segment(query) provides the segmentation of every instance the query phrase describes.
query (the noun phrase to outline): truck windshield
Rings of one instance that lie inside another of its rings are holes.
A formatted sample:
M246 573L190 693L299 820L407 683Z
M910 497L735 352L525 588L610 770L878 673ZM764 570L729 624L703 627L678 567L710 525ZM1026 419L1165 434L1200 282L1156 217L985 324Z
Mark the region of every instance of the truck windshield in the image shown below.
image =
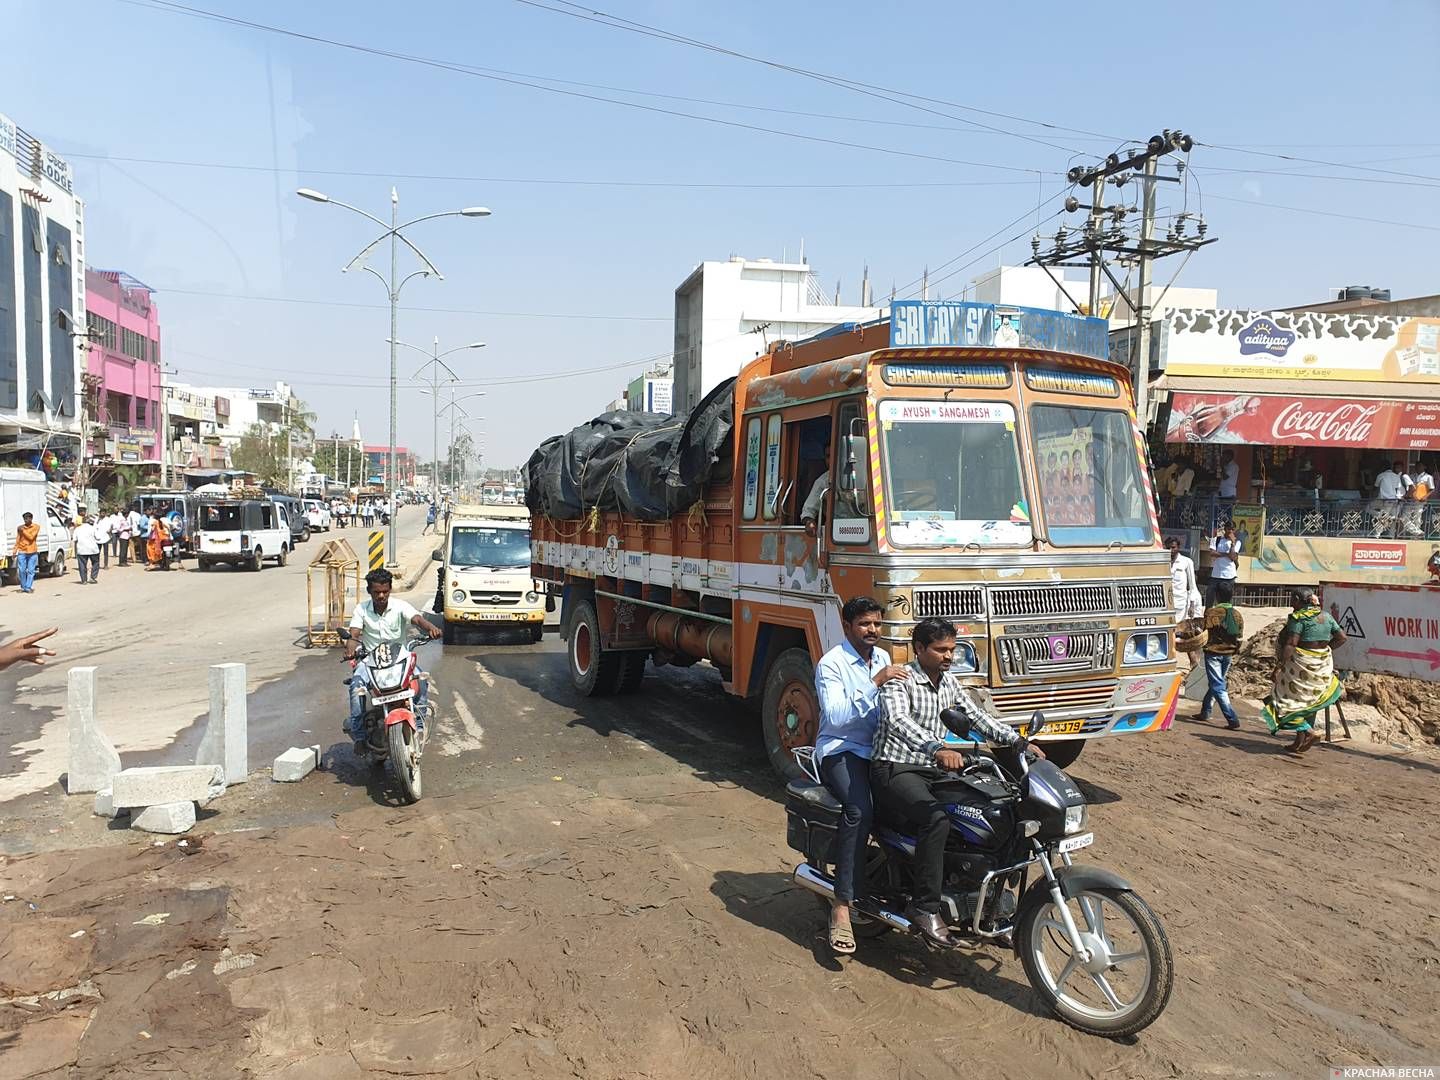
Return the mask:
M469 526L457 526L452 529L449 562L452 567L461 568L469 566L497 568L528 567L531 561L528 529Z
M890 541L901 546L950 546L957 545L1008 546L1028 544L1032 537L1028 508L1022 486L1013 406L1005 402L881 401L879 411L886 451L888 520Z
M1049 538L1056 546L1075 546L1150 543L1153 539L1150 510L1141 475L1134 430L1128 414L1111 409L1038 405L1032 411L1042 505Z

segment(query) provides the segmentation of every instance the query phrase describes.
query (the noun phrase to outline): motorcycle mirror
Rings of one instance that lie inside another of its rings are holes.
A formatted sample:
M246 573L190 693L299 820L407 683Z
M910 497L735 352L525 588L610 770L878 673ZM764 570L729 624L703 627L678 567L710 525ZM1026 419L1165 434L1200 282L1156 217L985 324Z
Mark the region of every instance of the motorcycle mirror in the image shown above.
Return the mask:
M1025 738L1030 738L1043 729L1046 723L1044 713L1037 709L1032 715L1029 721L1022 726L1021 735Z
M957 709L949 708L940 712L940 719L943 725L951 732L962 739L969 740L971 736L971 725L968 715Z

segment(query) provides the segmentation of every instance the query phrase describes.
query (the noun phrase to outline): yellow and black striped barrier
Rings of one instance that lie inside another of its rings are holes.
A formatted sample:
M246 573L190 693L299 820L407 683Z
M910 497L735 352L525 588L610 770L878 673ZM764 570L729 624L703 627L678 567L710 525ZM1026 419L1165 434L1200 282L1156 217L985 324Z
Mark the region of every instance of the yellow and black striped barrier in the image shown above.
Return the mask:
M368 538L368 570L374 570L383 568L385 563L385 530L370 530Z

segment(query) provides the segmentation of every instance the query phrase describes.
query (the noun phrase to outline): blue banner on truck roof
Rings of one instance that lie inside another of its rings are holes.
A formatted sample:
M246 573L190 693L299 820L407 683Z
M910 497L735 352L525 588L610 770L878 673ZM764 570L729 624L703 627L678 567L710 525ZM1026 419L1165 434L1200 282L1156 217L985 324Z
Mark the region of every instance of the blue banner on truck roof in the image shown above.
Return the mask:
M890 341L891 348L962 347L1043 349L1100 359L1109 359L1108 320L1050 310L969 302L899 300L891 302Z

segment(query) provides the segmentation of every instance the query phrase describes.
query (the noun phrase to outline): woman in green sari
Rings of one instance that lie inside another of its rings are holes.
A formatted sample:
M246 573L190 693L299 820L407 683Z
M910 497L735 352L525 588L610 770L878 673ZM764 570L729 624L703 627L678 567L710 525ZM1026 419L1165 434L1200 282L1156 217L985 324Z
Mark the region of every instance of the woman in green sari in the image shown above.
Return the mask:
M1292 611L1278 640L1276 663L1271 694L1264 699L1262 716L1272 734L1281 730L1295 733L1295 741L1286 749L1302 754L1316 742L1313 726L1314 715L1340 699L1343 690L1334 673L1332 651L1347 639L1334 619L1320 608L1317 596L1308 590L1297 590L1291 595Z

